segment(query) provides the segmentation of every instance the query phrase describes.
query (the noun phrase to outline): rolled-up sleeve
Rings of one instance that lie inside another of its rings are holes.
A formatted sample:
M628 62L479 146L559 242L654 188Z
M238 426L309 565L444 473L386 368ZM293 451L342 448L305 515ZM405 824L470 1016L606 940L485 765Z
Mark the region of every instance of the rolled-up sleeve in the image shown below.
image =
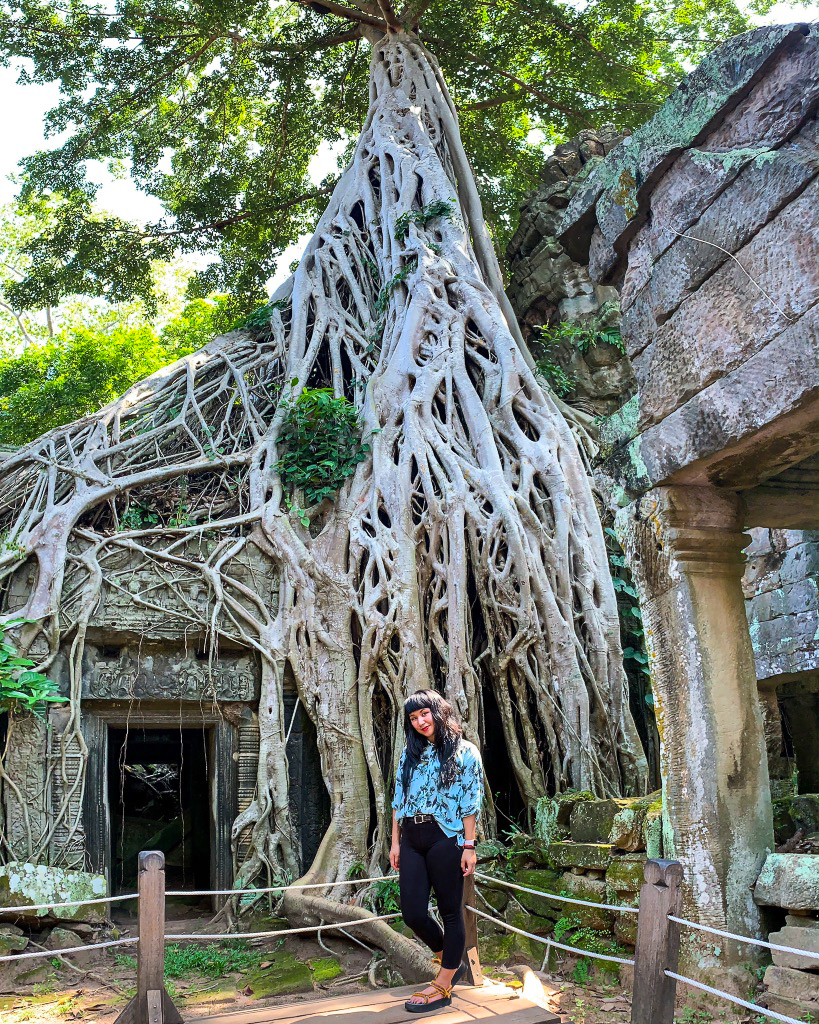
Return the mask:
M477 815L481 809L484 793L483 767L480 757L468 747L464 754L463 772L461 778L461 792L459 802L459 817L463 818L472 815Z
M392 809L397 809L403 804L404 800L403 779L403 768L406 756L406 749L404 749L399 760L396 772L394 794L392 805Z

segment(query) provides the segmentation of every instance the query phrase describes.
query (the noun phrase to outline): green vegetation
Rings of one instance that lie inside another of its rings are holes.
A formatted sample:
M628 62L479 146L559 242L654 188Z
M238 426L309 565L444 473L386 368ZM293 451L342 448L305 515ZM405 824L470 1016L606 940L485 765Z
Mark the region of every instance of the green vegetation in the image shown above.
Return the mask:
M364 120L368 101L369 50L356 31L360 9L340 5L333 14L321 5L224 1L185 7L183 17L161 0L112 8L100 1L57 6L24 0L0 16L0 59L26 62L26 73L34 82L60 81L59 103L46 116L47 127L61 142L26 159L21 179L21 200L44 224L25 239L23 277L10 282L5 296L16 309L42 308L75 293L121 301L139 294L149 309L157 297L153 266L179 252L212 252L213 263L197 273L192 297L225 291L243 295L258 292L274 271L282 251L316 224L336 177L315 184L308 173L311 160L323 142L348 154ZM514 228L520 203L537 183L544 143L561 141L588 127L609 122L624 130L644 123L689 68L720 41L748 28L750 21L734 0L695 5L685 0L611 0L605 5L580 5L564 0L535 0L524 6L514 2L411 5L399 8L436 56L459 113L460 128L488 222L500 250ZM102 161L161 202L164 213L149 223L136 224L94 208L98 187L88 176L94 161ZM773 0L755 0L754 9L767 9Z
M6 637L6 631L11 628L25 624L26 620L16 619L0 625L0 712L6 712L13 715L23 712L29 712L43 718L46 704L66 702L67 698L60 695L56 684L42 673L31 671L35 663L27 658L20 657L17 648Z
M271 952L250 948L245 941L238 939L204 945L197 943L182 945L174 942L165 946L165 977L170 978L181 978L193 973L215 978L221 977L227 973L245 971L258 968L263 961L271 956ZM121 966L132 968L136 968L136 957L126 954L115 954L115 962Z
M354 406L343 397L336 398L330 388L304 389L295 401L289 401L279 440L282 450L277 467L285 490L303 493L306 506L314 505L333 495L355 471L358 464L368 457L371 446L361 440L362 426Z
M89 326L69 327L50 340L28 346L20 352L0 358L0 443L14 446L23 444L51 429L98 410L124 393L130 386L209 342L213 336L235 327L238 316L247 315L248 301L218 296L192 301L159 331L144 321L139 327L119 322L115 312L110 311L97 317Z
M448 202L437 200L416 211L408 211L396 218L394 227L395 237L398 241L402 241L408 234L410 224L414 223L424 227L432 220L438 218L451 219L453 215L455 200L453 198Z
M625 556L614 529L606 525L604 529L613 584L616 594L626 670L632 683L637 689L641 701L653 708L654 701L650 680L642 619L637 592L631 573L625 562Z
M560 398L569 395L577 385L576 377L564 369L555 359L556 350L562 346L570 346L582 353L599 344L606 343L613 344L622 354L624 347L619 327L610 327L600 328L568 322L562 322L553 326L540 327L540 347L543 354L536 362L537 374Z

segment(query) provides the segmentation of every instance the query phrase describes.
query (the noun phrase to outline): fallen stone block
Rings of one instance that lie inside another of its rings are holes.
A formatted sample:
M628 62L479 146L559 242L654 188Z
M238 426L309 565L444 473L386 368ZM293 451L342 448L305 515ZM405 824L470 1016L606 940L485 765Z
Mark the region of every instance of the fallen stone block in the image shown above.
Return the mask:
M819 975L813 973L775 965L771 965L766 969L763 981L767 989L767 994L773 994L806 1003L819 1004L819 979ZM815 1015L819 1018L819 1005L814 1010Z
M770 951L775 966L785 967L801 970L819 970L819 921L813 921L814 927L806 926L786 926L777 932L770 933L767 941L805 951L804 955L776 950Z
M572 840L581 843L599 843L604 840L608 839L614 821L620 809L616 800L595 800L576 803L572 811L569 826Z
M754 888L754 899L759 904L779 907L795 910L819 910L819 854L769 854L765 861Z
M16 921L37 922L45 919L101 923L107 919L108 904L82 905L54 909L26 910L9 913L5 908L20 906L24 907L103 897L107 895L106 878L102 875L22 862L12 862L0 866L0 918Z
M28 939L20 928L9 924L0 924L0 956L7 955L24 950L28 943Z
M606 871L612 856L612 848L611 844L567 842L551 843L549 849L549 857L556 866L568 868L575 867Z
M606 884L617 893L638 893L644 881L644 868L646 861L645 855L637 859L623 857L613 859L606 872Z
M759 998L759 1004L771 1010L799 1020L811 1021L819 1019L819 1004L812 1002L804 1002L778 994L766 993Z

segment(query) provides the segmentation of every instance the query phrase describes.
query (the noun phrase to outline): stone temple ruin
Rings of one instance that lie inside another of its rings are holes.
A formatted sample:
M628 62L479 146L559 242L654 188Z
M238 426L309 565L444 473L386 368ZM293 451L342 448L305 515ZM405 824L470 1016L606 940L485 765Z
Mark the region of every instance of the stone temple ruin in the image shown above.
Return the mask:
M168 877L178 888L225 888L233 884L235 866L230 831L238 813L249 804L255 790L259 743L258 729L259 667L256 652L220 645L218 652L210 650L199 626L192 629L188 610L201 611L206 599L200 584L171 588L152 564L147 563L121 587L115 566L104 581L102 598L90 617L82 674L82 736L89 755L84 793L72 793L73 808L53 830L57 810L71 788L72 774L50 770L61 755L61 738L69 713L60 707L50 710L49 729L32 717L15 723L17 733L5 767L24 797L24 805L7 791L5 809L9 843L20 861L30 859L23 813L44 861L61 868L89 870L104 876L112 891L130 891L134 884L137 852L148 847L166 851ZM302 864L309 865L329 820L328 798L323 784L313 728L292 687L284 695L290 732L287 746L294 820L300 833ZM272 577L261 587L259 580L269 567L248 559L242 568L274 605L278 590ZM67 693L69 650L64 651L51 674ZM31 583L24 570L16 579L8 597L12 606ZM67 757L80 760L81 750L69 747ZM244 853L240 836L238 858Z
M555 354L577 383L565 400L599 428L600 452L594 472L602 510L615 524L640 596L657 718L645 713L660 740L656 794L638 801L543 800L535 844L521 856L520 880L539 888L569 889L583 898L635 899L646 856L676 856L686 868L685 917L749 935L801 929L798 945L816 950L818 959L793 964L781 953L766 975L768 1005L785 1013L819 1012L819 878L819 137L819 36L815 27L792 25L757 30L723 45L687 79L652 120L632 136L587 132L546 160L543 186L528 200L510 248L510 300L536 353L539 326L565 321L606 327L621 322L624 350L604 344L579 352L568 344ZM209 650L205 636L189 627L186 610L207 601L197 587L172 591L149 565L123 590L113 570L90 620L83 675L82 737L90 758L85 790L74 790L52 770L67 712L52 709L49 730L30 718L5 767L17 789L4 791L6 831L16 858L98 873L113 891L128 885L136 850L154 845L167 850L170 882L179 887L225 887L233 882L232 823L252 797L258 754L259 665L248 648ZM291 688L287 696L289 770L303 866L309 864L327 822L326 798L310 723ZM697 948L696 966L707 973L752 958L745 947ZM526 903L528 930L552 927L561 907L539 897ZM587 926L633 944L628 922L598 914ZM66 797L75 803L77 827L54 826L54 810ZM67 684L67 650L55 677ZM21 574L13 584L21 592L31 583ZM248 560L248 576L267 571ZM24 817L35 846L26 848Z

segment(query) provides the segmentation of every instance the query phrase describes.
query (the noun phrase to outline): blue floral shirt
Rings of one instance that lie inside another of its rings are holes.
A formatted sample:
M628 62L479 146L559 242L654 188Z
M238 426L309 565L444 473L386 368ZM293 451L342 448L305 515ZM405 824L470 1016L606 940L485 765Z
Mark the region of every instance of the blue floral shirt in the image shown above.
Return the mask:
M406 794L401 780L406 756L406 746L402 752L398 765L393 803L397 819L421 813L433 814L437 822L447 836L457 836L459 844L463 843L464 834L462 818L471 815L477 815L481 807L484 790L482 761L478 749L471 743L462 739L454 755L456 762L455 778L453 784L444 790L439 785L439 760L433 744L428 744L410 777Z

